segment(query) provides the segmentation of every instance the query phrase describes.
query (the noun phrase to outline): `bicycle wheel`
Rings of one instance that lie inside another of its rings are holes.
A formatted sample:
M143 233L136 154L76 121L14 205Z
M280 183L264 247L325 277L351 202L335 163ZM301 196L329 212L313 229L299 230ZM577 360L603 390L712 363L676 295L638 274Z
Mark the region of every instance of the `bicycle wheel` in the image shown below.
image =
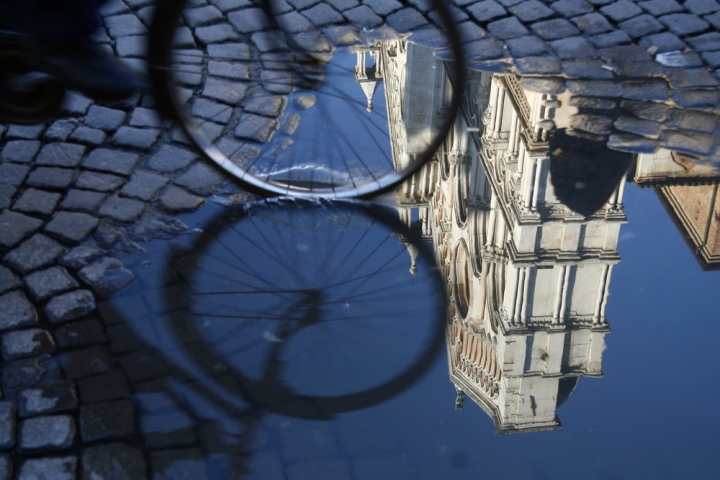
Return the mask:
M183 279L181 296L189 298L191 316L181 312L170 317L170 331L179 332L186 338L203 338L186 353L196 365L213 365L207 379L220 371L231 371L245 395L242 400L266 411L297 417L328 418L337 413L365 408L399 394L421 378L442 351L447 304L443 285L430 247L395 217L377 207L347 203L327 205L305 201L252 204L239 213L225 213L220 221L213 222L194 245L174 253L167 267ZM179 293L174 290L168 301L169 305Z
M395 22L395 30L386 25L369 30L348 20L325 2L301 12L269 2L237 9L238 2L215 0L173 0L159 4L151 32L150 49L151 72L160 108L180 124L188 138L204 152L205 156L252 191L268 195L320 196L330 198L367 197L390 190L429 160L447 134L459 106L463 67L458 38L445 3L435 0L433 13L427 16L418 11ZM455 61L447 62L433 56L437 49L452 47ZM454 89L445 71L452 68Z

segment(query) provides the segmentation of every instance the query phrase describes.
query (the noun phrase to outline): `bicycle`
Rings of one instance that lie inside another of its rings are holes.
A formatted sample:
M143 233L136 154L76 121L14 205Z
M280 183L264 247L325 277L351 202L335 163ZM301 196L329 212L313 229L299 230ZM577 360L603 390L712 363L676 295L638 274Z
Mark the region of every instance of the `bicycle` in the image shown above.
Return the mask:
M366 198L389 191L427 162L445 138L458 111L464 69L459 37L447 6L440 0L431 0L433 10L427 14L415 10L418 21L397 33L386 27L358 29L333 9L337 18L322 29L311 24L296 11L283 10L279 1L259 0L253 7L228 11L218 0L169 0L158 3L150 28L147 56L156 107L163 117L177 122L203 156L250 191L268 196L289 195L335 198L356 197ZM10 32L3 32L5 47L0 55L6 71L22 72L29 83L27 94L0 98L0 112L12 111L14 101L19 107L14 113L28 124L56 114L62 100L63 88L59 79L44 78L41 72L23 72L21 42ZM437 81L430 99L433 107L408 97L421 89L415 82L423 72ZM432 53L439 48L450 48L454 62L437 61ZM446 87L442 68L452 69L454 85ZM372 102L377 91L385 91L386 102ZM348 34L329 38L327 32L344 30ZM409 76L408 57L417 64ZM430 109L430 118L418 121ZM308 23L299 27L300 18ZM9 77L3 74L4 87ZM393 76L385 75L394 67Z

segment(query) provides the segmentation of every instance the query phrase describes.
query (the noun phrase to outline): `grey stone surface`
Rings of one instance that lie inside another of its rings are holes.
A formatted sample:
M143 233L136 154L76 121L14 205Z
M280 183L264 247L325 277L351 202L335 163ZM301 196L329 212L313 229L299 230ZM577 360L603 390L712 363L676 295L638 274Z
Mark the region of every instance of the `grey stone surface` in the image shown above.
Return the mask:
M14 140L6 143L2 151L1 159L4 161L26 163L31 162L39 150L41 145L39 141L33 140Z
M89 127L105 131L113 131L120 127L126 117L126 113L123 111L96 105L94 105L89 108L84 120L85 124Z
M125 269L119 260L107 257L87 265L78 271L78 273L81 279L92 287L96 292L102 296L109 296L115 294L129 285L133 282L135 277L129 270Z
M187 172L178 178L175 183L196 194L206 196L214 192L221 183L225 181L225 178L219 170L212 166L205 163L198 163L190 168Z
M22 184L26 177L30 169L29 167L25 165L4 162L0 164L0 185L2 185L2 189L4 189L8 186L18 186Z
M23 279L31 296L37 301L42 301L47 299L56 294L78 287L78 283L67 272L62 266L56 266L30 274Z
M96 259L105 254L105 251L91 243L86 243L73 248L60 258L59 263L70 268L78 269L84 266L88 263Z
M55 330L54 336L58 346L62 348L69 348L89 346L95 344L106 343L108 340L101 325L97 320L89 319L65 324Z
M18 480L75 480L77 469L77 457L73 456L66 456L62 457L57 457L37 458L25 460L19 469Z
M58 366L54 358L49 355L40 355L40 356L14 362L5 365L2 371L4 388L16 389L22 387L29 387L34 386L42 382L47 382L59 379L60 373Z
M0 214L0 245L6 247L13 247L39 228L43 223L43 221L17 212L6 210Z
M152 469L155 478L159 479L176 480L180 480L186 478L191 478L199 480L205 480L208 478L206 473L205 466L201 452L196 449L176 449L172 450L159 450L153 451L151 455Z
M35 125L11 125L8 129L6 135L7 139L8 138L37 139L45 128L45 125L39 124Z
M2 355L5 360L9 361L45 353L52 353L55 349L55 343L49 332L45 330L35 328L27 330L18 330L4 333L2 336Z
M80 409L80 428L83 441L87 442L99 440L120 439L132 436L135 432L135 410L133 402L128 399L98 403L82 406Z
M81 145L69 143L50 143L43 146L35 161L35 165L40 165L60 167L74 167L78 165L85 152L86 147Z
M56 213L51 221L43 228L47 232L72 242L79 242L85 239L97 227L99 220L95 217L84 213L68 212L61 211Z
M614 150L623 151L631 153L653 153L657 148L656 142L647 139L641 136L629 134L614 134L610 136L607 144L609 149L610 148Z
M146 150L153 146L158 139L161 133L160 130L147 128L136 128L124 126L119 128L113 137L113 143L118 146L138 149L141 150Z
M0 294L16 289L22 286L22 283L12 271L6 267L0 266Z
M70 189L61 203L60 207L65 210L82 212L91 214L96 212L100 204L107 196L105 193L78 189Z
M13 472L13 465L10 456L6 454L0 454L0 480L11 480Z
M82 464L84 473L83 480L111 479L136 480L146 480L146 466L143 453L138 449L122 443L113 443L90 447L85 449L82 456Z
M172 212L193 211L203 204L206 201L202 198L188 193L182 189L175 187L169 187L159 198L160 205L165 211Z
M106 137L106 133L102 130L88 127L84 126L80 126L71 134L70 139L84 144L95 146L99 145L103 143Z
M89 154L83 163L84 167L90 169L113 173L121 175L128 176L133 170L139 158L138 154L108 149L95 149Z
M287 100L284 96L270 95L254 95L247 100L244 104L243 109L247 112L254 114L272 117L278 117L282 115L287 104Z
M198 158L197 154L188 150L169 145L165 145L154 155L150 158L147 165L149 169L167 173L176 171L185 168Z
M48 167L39 167L31 172L26 181L26 185L40 188L63 189L68 187L72 181L74 173L72 169Z
M73 418L68 415L52 415L31 418L21 421L19 428L19 448L23 451L54 450L60 450L69 448L73 443L75 435L75 424Z
M246 114L241 117L240 121L235 130L235 134L237 137L255 141L261 143L268 143L279 126L277 120L250 114Z
M33 270L47 266L54 262L59 256L65 252L65 249L49 238L41 234L35 234L18 247L7 254L4 258L6 263L22 273L27 273Z
M24 192L13 205L13 209L20 212L33 214L31 213L46 215L52 214L60 198L60 194L31 188Z
M203 87L202 96L232 105L239 103L243 99L248 88L248 83L236 82L230 80L214 78L207 78Z
M18 413L21 418L32 416L68 411L73 410L78 407L78 401L75 388L72 382L64 381L56 381L38 387L23 389L17 393L18 403Z
M131 222L140 217L145 207L144 203L138 200L120 197L111 197L103 203L98 212L99 215L103 217L108 217L121 222Z
M93 190L103 192L110 192L114 191L122 185L125 181L125 179L116 175L93 172L85 171L80 175L75 183L75 186L81 189Z
M2 185L0 188L0 210L6 209L10 207L12 200L17 192L17 188L12 186L6 185Z
M6 331L12 329L30 326L34 326L37 322L37 315L33 306L28 300L24 293L20 291L12 291L0 296L0 312L4 312L0 317L0 331Z
M95 300L93 294L88 290L77 290L55 296L49 301L45 307L45 312L50 322L55 323L61 323L81 317L95 310L96 306Z
M16 419L17 407L15 403L10 401L0 401L0 449L5 450L9 449L15 446L16 442L17 423Z
M663 147L681 152L704 156L710 153L715 143L714 137L700 134L688 133L672 130L665 130L661 135L659 145Z
M126 196L138 198L147 201L151 199L161 188L167 184L168 180L166 177L143 170L137 170L132 176L129 182L122 188L121 193Z

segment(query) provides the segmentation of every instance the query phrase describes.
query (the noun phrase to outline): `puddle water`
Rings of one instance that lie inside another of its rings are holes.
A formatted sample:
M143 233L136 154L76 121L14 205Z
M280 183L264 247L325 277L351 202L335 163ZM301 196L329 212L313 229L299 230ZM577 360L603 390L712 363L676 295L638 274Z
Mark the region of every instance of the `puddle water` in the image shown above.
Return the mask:
M448 114L432 102L454 93L462 99L460 111L432 159L386 199L392 207L370 207L363 204L268 201L241 207L208 206L184 220L200 230L185 236L133 265L140 282L102 306L131 329L144 354L128 353L144 435L165 446L193 445L213 478L490 478L585 477L704 476L718 466L710 450L718 439L718 417L712 413L719 377L713 358L717 327L718 211L716 87L689 71L651 80L613 79L622 50L607 51L606 67L579 81L468 70L466 88L453 92L453 74L429 50L399 39L339 51L325 66L323 84L312 93L291 94L283 122L296 115L292 141L279 135L257 157L268 161L262 175L278 178L291 174L297 183L342 183L353 176L353 160L380 159L362 170L395 169L434 141L425 134L441 135L433 122ZM299 169L295 166L303 156L327 161L327 167ZM353 120L341 103L351 100Z

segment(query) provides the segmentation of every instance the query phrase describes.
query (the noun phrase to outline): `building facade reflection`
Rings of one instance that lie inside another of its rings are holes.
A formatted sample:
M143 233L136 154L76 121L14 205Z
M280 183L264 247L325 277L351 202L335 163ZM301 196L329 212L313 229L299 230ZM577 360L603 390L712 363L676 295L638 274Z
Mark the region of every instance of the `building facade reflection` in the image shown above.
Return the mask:
M408 223L416 222L426 238L431 239L452 300L448 315L447 347L450 378L459 393L457 405L461 408L464 395L470 398L492 418L499 434L561 428L556 410L573 392L581 376L602 377L602 354L605 347L604 337L610 330L605 314L613 266L620 262L617 245L621 225L627 223L622 204L625 182L621 180L602 209L587 217L568 209L555 197L550 177L548 133L559 104L557 97L525 91L515 77L470 71L461 114L435 159L397 190L401 218Z

